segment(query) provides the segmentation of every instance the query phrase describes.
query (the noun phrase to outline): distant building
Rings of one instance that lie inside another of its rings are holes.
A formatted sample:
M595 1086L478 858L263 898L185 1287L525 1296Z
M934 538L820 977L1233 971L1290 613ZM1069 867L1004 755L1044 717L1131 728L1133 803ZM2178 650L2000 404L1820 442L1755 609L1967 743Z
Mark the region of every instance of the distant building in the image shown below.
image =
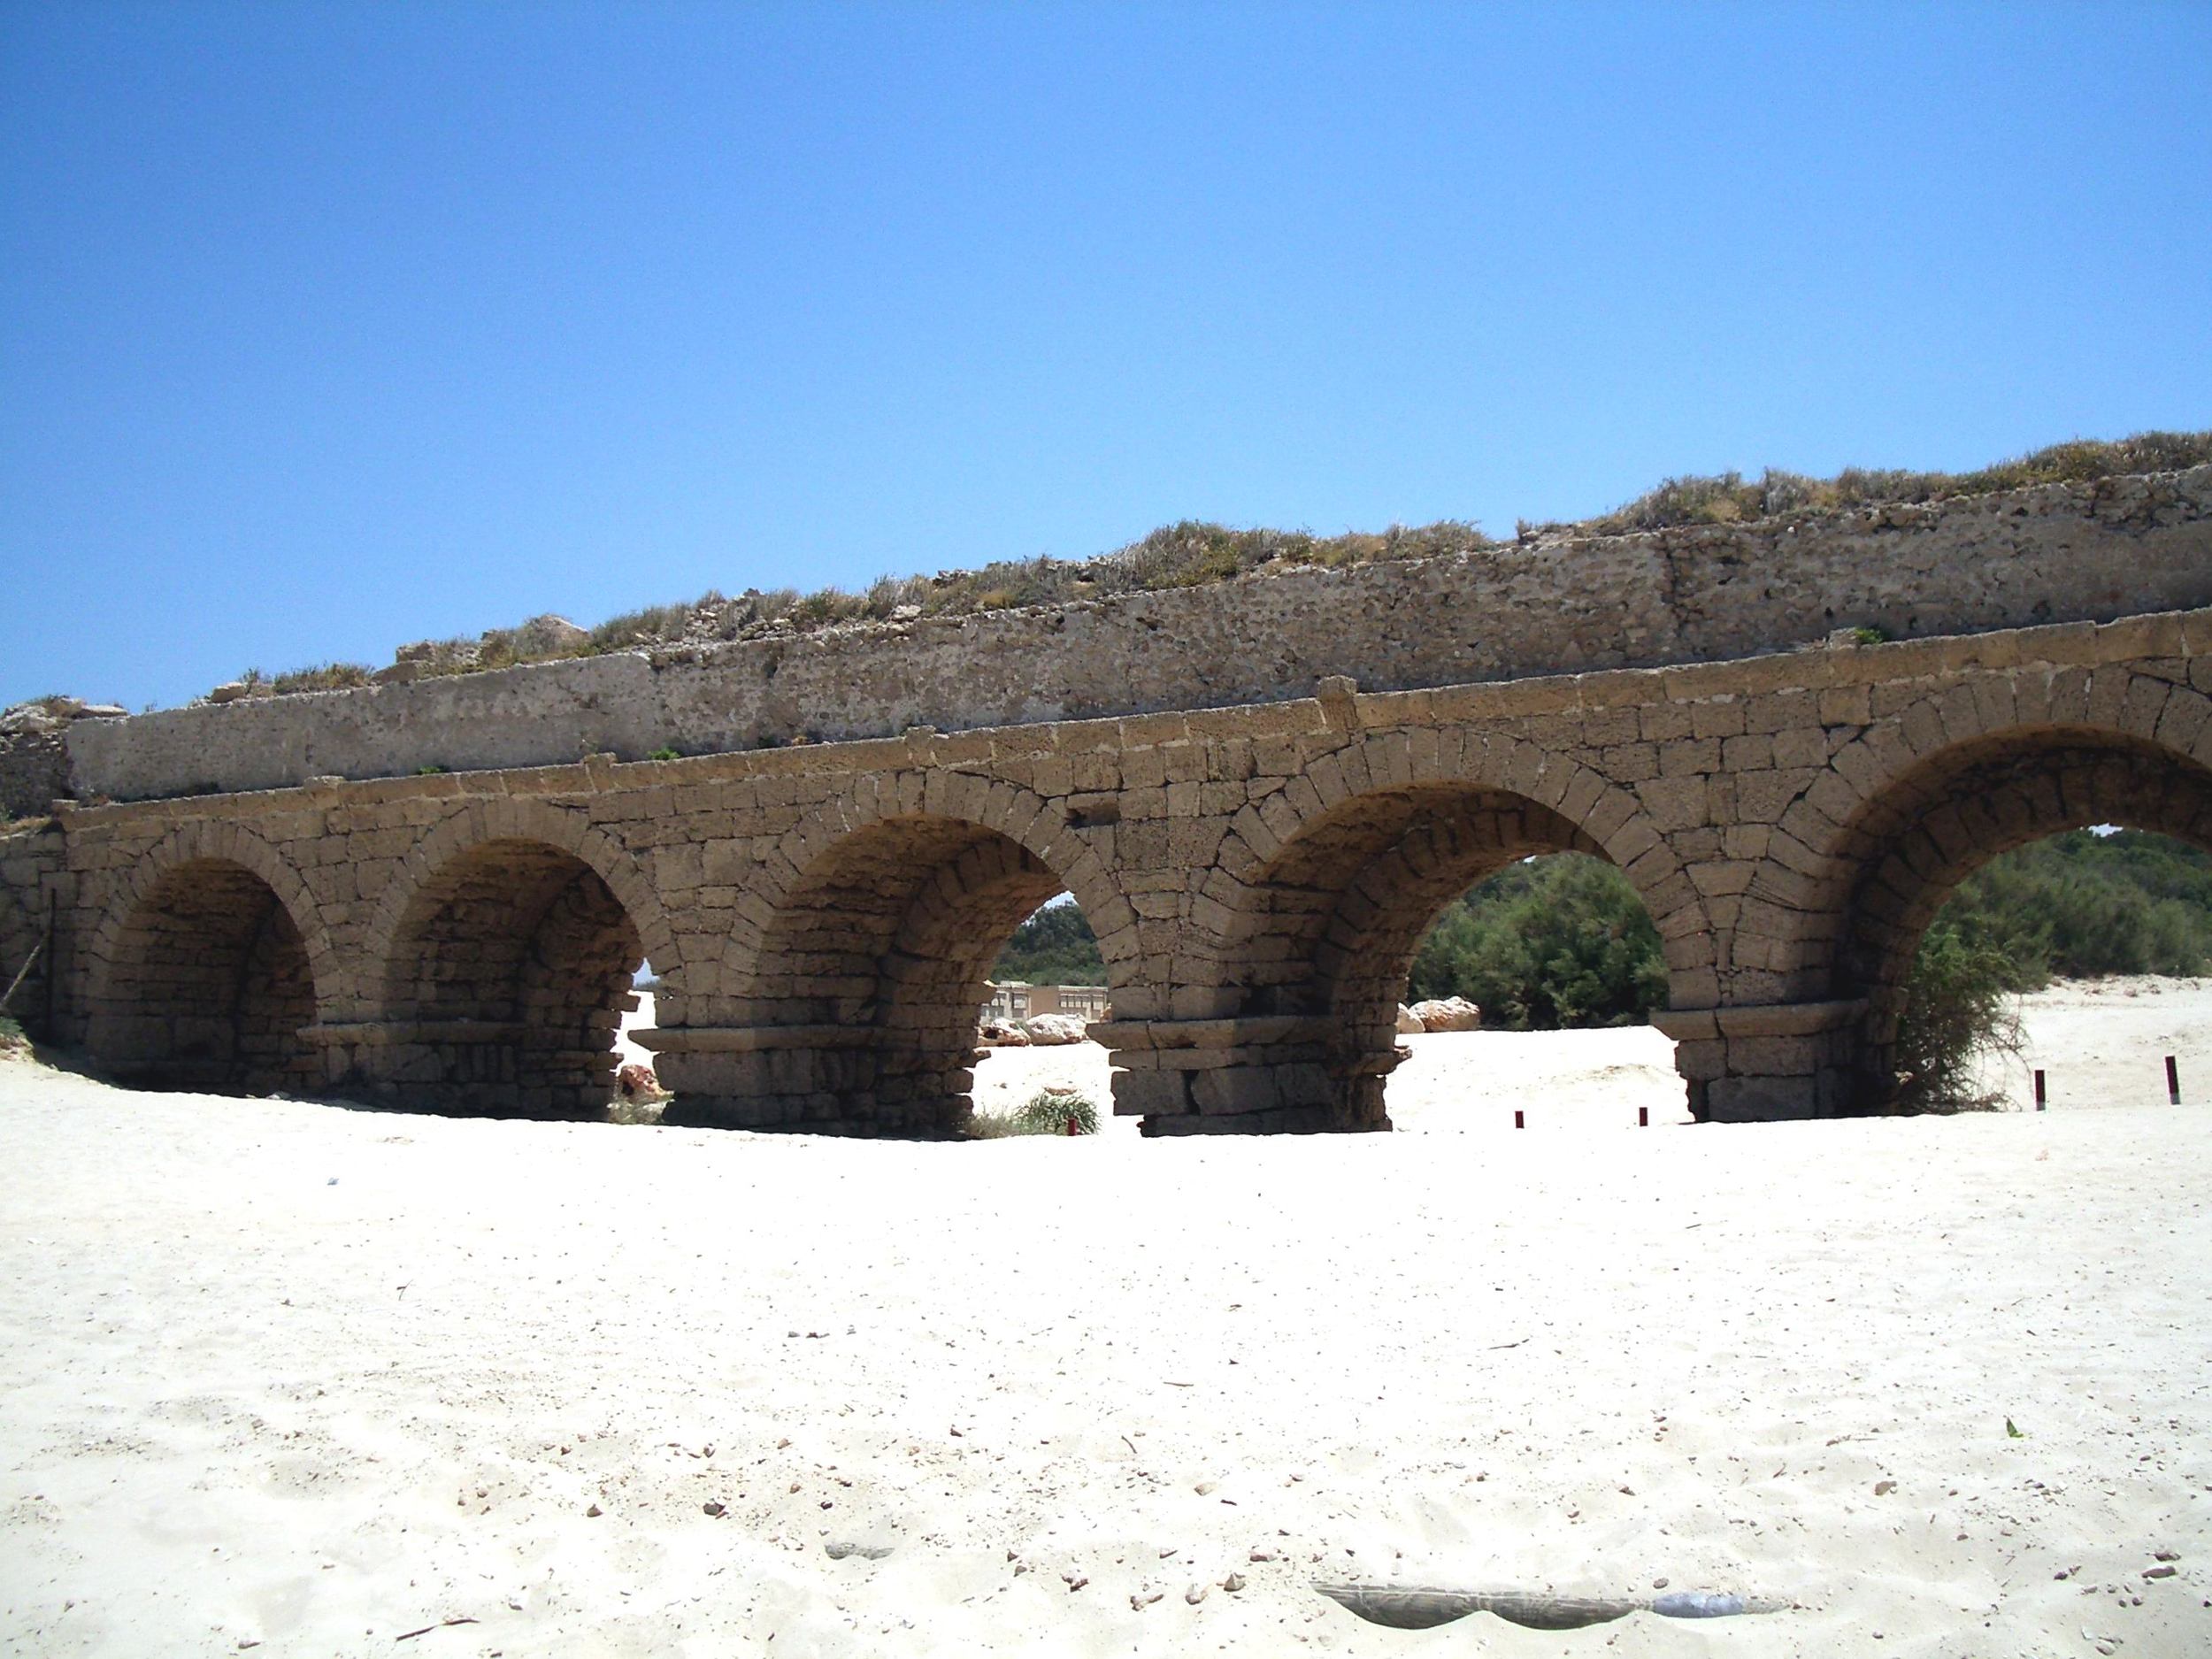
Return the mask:
M1018 981L990 982L987 987L989 995L979 1015L983 1021L1010 1022L1045 1014L1065 1014L1089 1020L1103 1020L1111 1018L1108 989L1101 986L1075 985L1043 986Z

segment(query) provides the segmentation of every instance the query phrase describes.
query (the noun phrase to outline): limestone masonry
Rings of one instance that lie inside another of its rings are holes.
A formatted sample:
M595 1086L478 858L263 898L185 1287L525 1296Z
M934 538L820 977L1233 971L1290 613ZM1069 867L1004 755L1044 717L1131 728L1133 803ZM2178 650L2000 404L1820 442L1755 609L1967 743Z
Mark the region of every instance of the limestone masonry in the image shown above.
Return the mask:
M113 1070L159 1083L405 1100L447 1110L576 1117L603 1110L612 1082L611 1034L641 959L663 975L654 1046L676 1122L872 1133L947 1134L964 1123L984 977L1013 926L1052 894L1071 890L1099 934L1110 982L1116 1107L1156 1133L1382 1127L1399 999L1415 945L1440 906L1512 858L1568 848L1610 858L1640 893L1664 940L1678 1062L1696 1114L1717 1120L1833 1114L1884 1102L1904 965L1942 897L1990 856L2055 830L2113 821L2212 843L2212 467L1778 524L1539 543L1444 559L1277 575L1056 609L826 632L657 657L619 657L69 726L71 803L0 837L0 986L31 964L12 1009Z
M918 724L945 731L1271 702L1310 694L1320 678L1346 674L1369 690L1412 689L1536 675L1739 657L1816 642L1835 629L1870 625L1902 639L2212 604L2212 564L2205 555L2212 488L2210 465L2181 473L1846 513L1748 528L1689 529L1512 546L1455 557L1277 574L1044 610L845 627L661 657L611 656L355 691L250 700L80 726L69 734L76 791L120 799L280 787L319 775L389 777L435 764L452 771L556 764L602 751L636 761L666 747L697 755L786 742L895 735Z

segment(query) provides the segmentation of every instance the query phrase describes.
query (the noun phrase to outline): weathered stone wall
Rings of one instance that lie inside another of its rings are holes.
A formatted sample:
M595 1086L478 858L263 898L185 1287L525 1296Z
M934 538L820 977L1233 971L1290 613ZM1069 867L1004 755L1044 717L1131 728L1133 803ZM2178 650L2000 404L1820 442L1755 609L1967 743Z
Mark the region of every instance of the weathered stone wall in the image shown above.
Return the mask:
M0 995L15 987L4 1011L36 1036L47 1035L47 1013L50 972L55 965L48 938L49 915L59 919L67 916L74 890L66 872L67 856L64 830L55 822L42 820L0 829ZM65 950L70 938L65 927L58 926L54 947Z
M2135 824L2212 846L2212 608L1862 647L1840 644L1715 663L1372 693L1340 679L1284 702L650 761L421 776L66 810L49 839L0 856L0 877L61 899L61 1034L155 1069L221 1050L219 1018L252 1059L342 1093L559 1117L590 1109L628 968L642 955L662 973L656 1046L678 1122L883 1133L954 1133L962 1124L984 974L1005 934L1043 896L1071 890L1099 934L1113 1000L1116 1108L1156 1133L1382 1127L1396 997L1414 941L1443 902L1514 857L1573 847L1615 862L1644 900L1663 942L1678 1061L1696 1114L1721 1120L1830 1114L1883 1098L1902 963L1940 897L1985 858L2037 835L2100 821ZM274 913L287 919L257 960L222 918ZM315 1010L284 1056L254 1047L305 995ZM211 987L180 966L256 962Z
M61 730L0 732L0 822L44 815L54 800L70 795L70 758Z
M661 657L616 656L343 693L258 699L81 725L69 737L77 792L124 799L282 787L326 774L351 778L558 764L603 751L634 761L667 746L687 755L745 750L803 737L840 741L895 734L918 725L953 731L1141 712L1225 708L1308 695L1322 678L1348 675L1370 690L1402 690L1607 669L1743 658L1816 641L1838 628L1870 625L1905 639L2212 605L2212 466L2187 472L1765 524L1533 542L1448 558L1278 574L1044 610L837 629Z

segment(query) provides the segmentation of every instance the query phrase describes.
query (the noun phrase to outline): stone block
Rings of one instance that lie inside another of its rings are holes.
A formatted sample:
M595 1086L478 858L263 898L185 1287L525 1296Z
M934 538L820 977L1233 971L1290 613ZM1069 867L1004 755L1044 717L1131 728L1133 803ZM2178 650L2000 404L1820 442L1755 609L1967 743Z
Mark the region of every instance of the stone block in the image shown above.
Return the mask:
M1776 1077L1727 1076L1706 1084L1709 1120L1719 1123L1740 1123L1801 1120L1820 1116L1821 1092L1816 1078L1809 1074Z

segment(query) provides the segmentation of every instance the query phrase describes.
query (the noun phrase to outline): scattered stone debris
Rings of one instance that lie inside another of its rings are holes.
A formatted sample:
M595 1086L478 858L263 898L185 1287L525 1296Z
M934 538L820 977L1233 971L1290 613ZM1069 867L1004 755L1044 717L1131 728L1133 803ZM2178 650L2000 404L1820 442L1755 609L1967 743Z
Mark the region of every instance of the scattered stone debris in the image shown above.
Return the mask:
M1479 1006L1462 997L1451 997L1427 1000L1412 1004L1409 1011L1420 1022L1418 1029L1427 1033L1477 1031L1482 1027L1482 1015Z
M1077 1043L1085 1041L1088 1022L1076 1016L1062 1014L1044 1014L1031 1017L1018 1023L1029 1043L1039 1046L1053 1046Z

